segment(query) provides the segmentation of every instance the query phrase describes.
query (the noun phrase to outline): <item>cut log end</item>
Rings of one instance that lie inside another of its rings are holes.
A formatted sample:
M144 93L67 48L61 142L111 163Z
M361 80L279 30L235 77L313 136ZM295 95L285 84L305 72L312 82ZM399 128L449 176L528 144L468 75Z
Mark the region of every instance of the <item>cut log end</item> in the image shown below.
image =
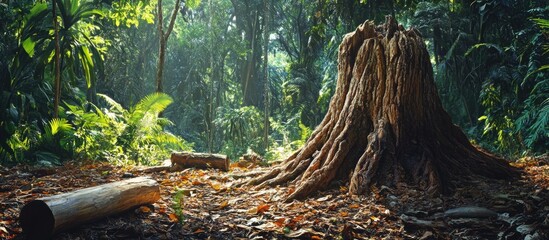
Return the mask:
M47 204L42 200L33 200L25 205L22 209L20 215L20 224L22 228L23 232L27 233L29 239L38 239L45 236L51 236L53 233L55 222L54 216L51 210Z

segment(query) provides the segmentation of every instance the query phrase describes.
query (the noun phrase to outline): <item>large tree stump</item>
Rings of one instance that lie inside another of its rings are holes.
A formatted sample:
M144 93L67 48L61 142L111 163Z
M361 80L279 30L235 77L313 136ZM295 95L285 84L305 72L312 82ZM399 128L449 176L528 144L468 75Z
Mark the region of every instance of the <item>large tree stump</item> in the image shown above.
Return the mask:
M27 234L30 239L46 239L59 231L68 229L77 225L99 219L111 215L119 213L137 206L156 202L160 197L159 185L155 180L145 177L140 177L106 184L57 195L36 199L26 204L22 209L20 215L20 224L23 230Z
M171 160L173 167L172 169L183 168L192 168L190 167L199 168L214 168L219 169L224 171L228 171L230 166L230 161L226 155L205 153L181 152L176 153L172 153Z
M295 189L286 200L306 197L311 193L328 185L332 180L350 178L349 191L353 194L361 194L369 191L371 186L376 183L391 186L400 186L404 183L413 183L435 194L451 189L451 182L459 177L477 174L493 178L510 179L519 173L505 161L472 146L460 128L452 124L450 117L443 108L434 83L431 62L423 40L416 29L404 30L393 18L388 17L386 23L377 27L370 21L365 22L353 32L346 35L339 48L338 64L338 79L335 94L331 100L327 114L303 147L270 172L251 180L248 184L257 184L261 187L289 183L295 185Z

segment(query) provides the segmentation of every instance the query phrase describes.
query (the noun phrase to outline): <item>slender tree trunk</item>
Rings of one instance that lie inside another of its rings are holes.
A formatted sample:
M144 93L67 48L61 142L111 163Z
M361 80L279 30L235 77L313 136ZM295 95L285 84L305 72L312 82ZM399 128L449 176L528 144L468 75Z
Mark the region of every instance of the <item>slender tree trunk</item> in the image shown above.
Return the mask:
M55 44L54 63L55 73L54 88L54 111L53 115L56 119L58 116L59 106L61 94L61 84L60 61L60 54L59 33L59 29L57 18L56 9L57 7L56 0L52 0L52 12L54 28L54 38Z
M173 29L175 22L178 11L179 13L180 4L181 0L176 0L176 2L170 18L170 21L167 29L164 31L163 21L162 4L162 0L158 0L157 7L157 11L158 23L157 27L159 38L159 56L157 65L156 82L156 92L163 92L163 70L164 66L167 43L169 37Z
M157 65L156 82L156 92L163 92L163 71L165 60L166 40L162 37L160 37L159 44L159 56Z
M269 135L269 90L268 67L268 54L269 32L269 25L270 5L269 0L265 0L264 19L264 34L263 39L264 37L263 56L263 70L264 92L264 135L263 133L265 151L267 151L269 147L268 137Z
M396 188L408 185L416 185L432 194L450 192L454 181L464 176L481 175L494 178L509 179L518 176L518 171L508 165L508 163L473 146L462 131L452 123L449 115L443 108L434 83L429 54L423 40L415 29L406 30L390 16L384 25L376 26L371 22L365 22L353 32L346 35L339 48L337 88L324 119L301 149L264 175L251 180L248 184L259 184L259 187L290 184L292 190L286 200L299 199L327 186L335 179L348 179L350 194L363 194L370 191L370 187L383 185Z
M246 62L246 66L243 72L244 85L243 86L243 97L245 105L257 105L256 100L252 92L255 88L256 80L257 76L256 65L256 60L260 60L256 58L258 49L256 40L257 38L258 12L256 10L253 19L251 29L250 27L251 33L250 31L248 39L250 42L250 46L251 52L247 52ZM251 87L252 91L249 91Z
M214 107L215 101L214 102L215 95L214 82L216 81L214 72L215 73L216 69L215 68L214 55L213 51L215 47L214 48L214 44L213 22L212 17L213 19L213 9L212 0L209 0L208 5L210 13L209 20L208 18L210 29L210 61L210 94L209 111L208 134L208 152L213 152L213 147L215 128L215 122L214 124L215 116L215 105Z

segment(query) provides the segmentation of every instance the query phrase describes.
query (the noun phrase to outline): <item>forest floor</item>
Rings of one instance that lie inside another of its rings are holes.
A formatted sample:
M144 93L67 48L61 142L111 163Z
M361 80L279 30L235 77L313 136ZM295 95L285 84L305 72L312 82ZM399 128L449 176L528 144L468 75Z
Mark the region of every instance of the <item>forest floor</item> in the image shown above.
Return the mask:
M25 239L17 219L24 204L36 198L120 180L129 177L146 175L156 179L161 185L161 200L151 205L141 207L57 234L53 239L283 239L290 238L313 239L534 239L549 239L549 156L537 158L526 158L513 164L524 169L523 178L514 182L508 182L477 178L459 182L455 192L452 196L426 197L424 192L412 189L398 190L383 186L368 196L349 196L345 183L336 183L327 190L316 194L305 200L284 203L283 198L291 189L283 187L256 190L249 187L235 187L241 182L268 169L263 167L233 168L228 172L188 169L177 172L142 173L131 167L118 167L103 163L82 163L70 162L52 169L44 169L21 166L10 168L0 168L0 239ZM179 199L182 211L178 214L173 207ZM488 209L497 213L493 216Z

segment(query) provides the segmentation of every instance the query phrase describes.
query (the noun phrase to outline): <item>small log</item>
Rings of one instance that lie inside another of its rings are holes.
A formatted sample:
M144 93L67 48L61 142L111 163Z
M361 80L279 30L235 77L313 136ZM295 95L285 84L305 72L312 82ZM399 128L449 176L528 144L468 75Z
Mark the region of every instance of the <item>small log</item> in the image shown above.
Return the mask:
M176 168L178 167L185 168L214 168L219 169L225 171L229 171L230 161L226 155L205 153L177 152L179 153L172 153L171 158L172 165Z
M159 184L153 179L146 177L139 177L101 185L52 196L36 199L26 204L22 209L20 215L20 224L23 230L30 239L42 239L47 238L59 232L76 226L80 224L103 218L110 215L116 214L140 205L155 203L160 197L160 193Z

